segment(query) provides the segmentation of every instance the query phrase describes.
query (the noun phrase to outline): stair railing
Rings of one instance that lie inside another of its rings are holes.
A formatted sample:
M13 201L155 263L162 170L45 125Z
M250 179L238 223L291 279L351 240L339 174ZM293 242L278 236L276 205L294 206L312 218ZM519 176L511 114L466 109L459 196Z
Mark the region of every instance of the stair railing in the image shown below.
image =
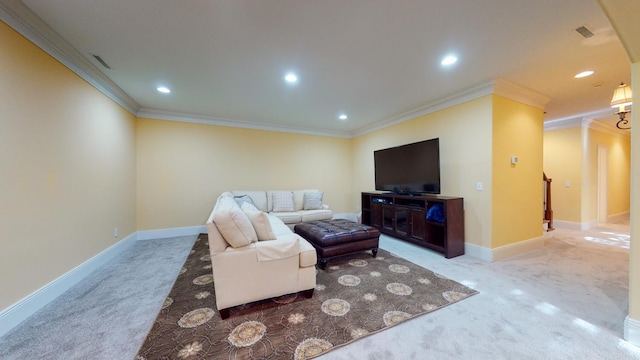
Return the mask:
M547 231L551 231L555 229L553 226L553 212L551 204L551 185L552 179L550 178L543 172L544 192L543 208L544 210L543 219L543 223L547 223Z

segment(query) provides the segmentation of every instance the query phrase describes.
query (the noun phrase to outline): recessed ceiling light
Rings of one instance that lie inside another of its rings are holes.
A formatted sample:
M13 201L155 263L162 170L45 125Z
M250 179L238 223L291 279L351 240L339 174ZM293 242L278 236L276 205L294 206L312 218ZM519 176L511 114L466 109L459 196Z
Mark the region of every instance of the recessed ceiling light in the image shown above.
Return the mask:
M292 72L288 73L287 73L284 78L286 82L292 84L297 83L298 79L297 75L294 73L290 73Z
M591 70L587 70L579 73L574 76L576 78L580 78L587 77L593 74L595 72Z
M168 88L163 86L159 86L161 87L157 87L157 91L163 93L167 94L171 92L172 91Z
M457 62L457 57L452 55L448 55L441 61L441 65L446 66L452 65L453 64Z
M341 120L347 120L348 118L346 114L340 114L338 118Z

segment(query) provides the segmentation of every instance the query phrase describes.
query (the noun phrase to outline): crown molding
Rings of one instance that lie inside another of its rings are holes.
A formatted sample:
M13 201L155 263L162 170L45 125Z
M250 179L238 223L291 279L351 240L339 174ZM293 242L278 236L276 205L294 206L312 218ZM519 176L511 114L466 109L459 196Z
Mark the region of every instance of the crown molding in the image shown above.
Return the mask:
M141 108L135 115L139 118L148 118L158 120L162 120L201 124L221 126L259 130L281 132L310 135L335 137L344 138L352 138L348 132L334 131L329 131L321 129L303 129L272 124L268 124L249 121L234 120L218 118L206 116L146 108Z
M583 119L580 115L576 117L571 117L553 120L547 121L544 122L544 131L552 131L566 129L570 128L581 127Z
M134 115L140 107L138 103L105 75L93 64L58 34L40 18L19 0L0 0L0 19L30 41L64 65L105 95Z
M417 108L399 115L386 119L365 127L359 129L351 134L354 137L363 135L425 115L458 105L476 99L489 95L493 93L493 81L491 81L472 87L457 94L451 95L429 103Z
M352 133L352 137L359 136L413 119L425 115L489 95L494 94L529 105L543 109L550 99L548 96L539 93L502 78L498 78L475 86L456 94L437 100L405 113L399 115L362 128Z
M600 110L569 117L562 118L551 120L544 122L544 131L553 131L579 127L602 132L607 134L625 139L630 139L630 131L621 131L615 127L599 121L594 120L611 114L611 108L606 108Z
M265 124L256 122L225 119L192 114L175 112L146 108L141 108L136 115L142 117L157 119L223 126L247 128L252 129L334 137L351 138L359 136L397 124L425 115L489 95L494 94L516 101L537 107L543 107L549 101L549 97L506 80L499 78L475 86L454 95L445 97L404 113L362 128L352 132L330 131L318 129L301 129L272 124Z
M583 126L589 129L605 133L606 134L628 140L630 140L630 130L622 131L613 126L591 119L586 119Z
M499 78L493 81L493 93L500 96L541 109L545 108L546 104L550 101L550 97L512 82L502 78Z

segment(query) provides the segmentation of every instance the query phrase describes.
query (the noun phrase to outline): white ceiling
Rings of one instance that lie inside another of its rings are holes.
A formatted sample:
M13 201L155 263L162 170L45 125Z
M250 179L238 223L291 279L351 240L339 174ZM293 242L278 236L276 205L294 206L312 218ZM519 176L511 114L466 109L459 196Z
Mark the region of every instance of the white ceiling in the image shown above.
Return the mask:
M312 1L290 0L152 0L120 0L98 1L74 0L22 0L25 5L134 100L134 108L147 113L169 113L176 116L300 131L351 136L375 125L390 122L425 106L497 78L502 78L550 97L544 120L589 116L608 123L615 123L609 103L614 89L620 82L630 83L630 62L608 19L595 0L365 0L332 0ZM447 53L455 53L460 60L451 69L441 68L440 61ZM295 71L301 80L292 87L283 81L286 71ZM596 35L586 40L574 30L584 25ZM5 9L22 6L18 0L1 0ZM575 80L574 75L584 70L595 70L595 75ZM170 95L159 94L155 89L159 84L172 88ZM114 69L106 70L91 55L97 54ZM336 118L342 111L350 117L346 122Z

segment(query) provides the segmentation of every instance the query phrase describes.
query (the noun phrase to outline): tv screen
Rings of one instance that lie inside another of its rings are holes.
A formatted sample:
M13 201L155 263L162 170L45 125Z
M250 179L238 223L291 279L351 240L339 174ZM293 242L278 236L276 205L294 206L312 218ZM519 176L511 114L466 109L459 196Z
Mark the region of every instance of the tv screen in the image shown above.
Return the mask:
M375 181L376 190L383 191L388 191L400 194L417 194L421 193L440 194L439 138L413 143L374 151Z

